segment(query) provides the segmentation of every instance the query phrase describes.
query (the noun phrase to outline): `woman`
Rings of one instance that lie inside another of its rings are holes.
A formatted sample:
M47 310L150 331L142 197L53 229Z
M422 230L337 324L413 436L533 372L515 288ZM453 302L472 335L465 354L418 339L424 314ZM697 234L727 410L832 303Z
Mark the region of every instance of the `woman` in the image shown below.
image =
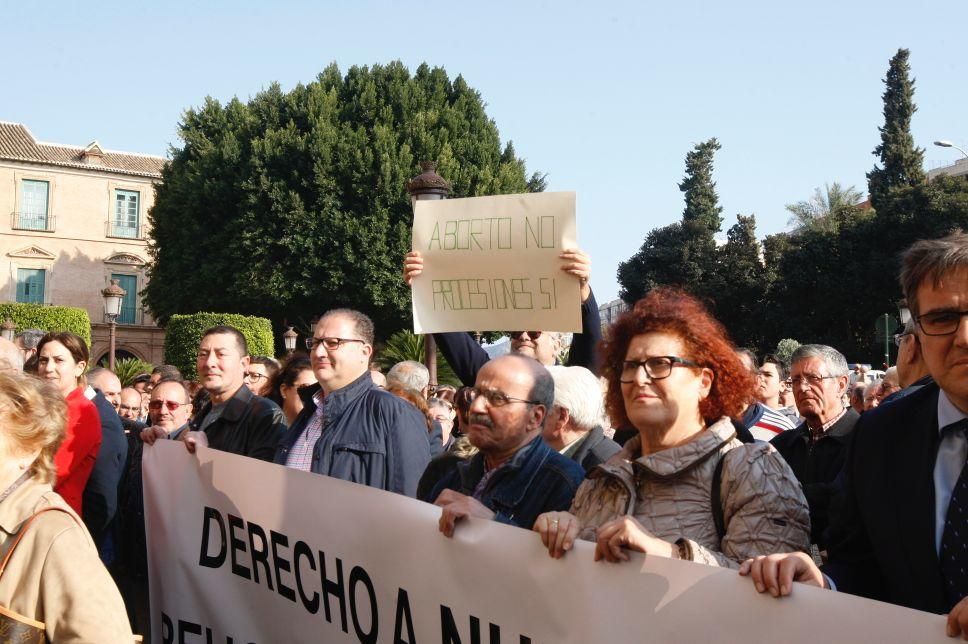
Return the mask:
M539 515L534 527L554 558L564 555L576 537L596 542L595 560L627 561L625 549L733 568L752 555L809 549L809 515L800 485L780 455L768 443L740 444L731 418L739 417L752 395L753 377L738 359L722 327L697 300L678 290L654 289L614 324L604 345L604 372L608 380L606 407L615 426L633 425L638 432L614 458L592 470L578 491L570 511Z
M101 429L99 416L95 405L85 397L86 381L83 375L89 360L87 344L78 336L69 332L50 332L43 336L38 345L38 376L54 386L67 401L67 421L63 443L55 457L57 477L54 489L74 510L77 514L82 515L82 495L96 459L101 442Z
M249 366L245 374L243 381L255 395L267 397L271 389L273 380L280 370L280 363L273 358L266 356L251 356Z
M0 579L0 606L20 617L39 622L49 642L132 642L133 638L120 594L100 561L94 544L78 516L51 487L55 474L55 456L63 438L68 409L60 392L30 376L0 372L0 553L12 552ZM9 624L0 624L0 631L10 635Z
M303 387L312 385L317 382L309 358L301 355L291 357L285 362L274 376L268 390L267 397L275 402L282 408L288 424L291 425L302 410L304 406L298 390Z

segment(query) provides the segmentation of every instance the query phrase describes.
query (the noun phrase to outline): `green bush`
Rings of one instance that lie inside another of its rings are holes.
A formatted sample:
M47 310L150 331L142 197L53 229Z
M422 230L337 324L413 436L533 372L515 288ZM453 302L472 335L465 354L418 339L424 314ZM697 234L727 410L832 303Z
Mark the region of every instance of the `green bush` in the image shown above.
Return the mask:
M137 358L124 358L116 360L114 372L118 377L123 387L128 387L132 385L135 377L146 373L150 374L154 367L151 363L146 362ZM106 367L109 365L107 355L101 362L100 366Z
M393 366L399 362L411 360L423 363L424 357L424 336L415 334L405 329L395 333L390 337L379 351L374 363L385 373ZM452 385L459 388L462 384L438 348L436 355L437 369L437 383Z
M219 325L229 325L239 330L246 339L250 355L273 356L274 352L274 339L270 321L265 318L235 314L202 312L188 315L175 314L170 317L165 328L166 333L164 349L165 363L175 365L187 380L193 380L197 377L196 358L199 343L203 333L208 328Z
M91 343L91 322L87 311L78 307L56 306L46 306L41 304L0 302L0 323L9 318L16 324L16 332L18 333L26 329L38 329L46 331L69 331L83 338L90 349Z

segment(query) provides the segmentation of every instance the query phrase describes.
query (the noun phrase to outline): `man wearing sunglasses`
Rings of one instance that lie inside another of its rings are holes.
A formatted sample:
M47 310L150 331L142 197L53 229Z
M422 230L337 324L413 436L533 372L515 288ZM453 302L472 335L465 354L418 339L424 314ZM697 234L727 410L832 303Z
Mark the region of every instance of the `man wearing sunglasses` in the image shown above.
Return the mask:
M307 339L311 362L318 384L299 389L304 408L278 445L274 459L275 463L414 497L419 479L430 460L430 446L425 418L414 406L376 386L368 371L373 349L374 327L368 315L349 309L336 309L326 313L317 323L312 337Z
M946 635L954 637L968 633L968 549L964 548L968 526L968 389L968 234L957 232L940 239L918 241L904 253L900 282L912 314L924 363L934 381L901 399L864 414L857 424L844 469L844 509L833 517L830 560L822 574L808 557L794 553L767 556L745 564L742 572L750 573L759 591L781 596L790 594L793 580L823 586L929 612L947 614Z
M596 300L590 286L591 260L582 250L575 249L562 252L559 257L563 262L560 270L580 281L582 332L573 335L567 366L583 366L598 375L596 348L601 339L601 320ZM475 382L478 371L490 358L471 333L436 333L434 337L443 355L463 383L469 386ZM510 331L511 351L534 358L546 366L555 365L561 346L560 333L544 331ZM424 260L419 251L412 251L404 257L404 281L408 286L423 272Z

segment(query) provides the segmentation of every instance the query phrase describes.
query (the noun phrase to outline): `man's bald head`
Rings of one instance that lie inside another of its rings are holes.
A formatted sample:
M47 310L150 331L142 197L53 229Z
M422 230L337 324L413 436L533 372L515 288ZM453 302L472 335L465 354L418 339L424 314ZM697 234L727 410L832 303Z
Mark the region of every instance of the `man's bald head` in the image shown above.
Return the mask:
M8 370L15 371L23 371L24 359L23 354L17 345L10 341L0 337L0 371L4 371Z
M127 387L121 390L120 399L120 403L118 412L121 417L137 421L141 414L143 404L141 392L131 387Z
M88 372L87 377L88 382L95 388L100 390L108 401L112 404L117 412L120 404L122 387L119 378L111 371L102 367L98 367Z

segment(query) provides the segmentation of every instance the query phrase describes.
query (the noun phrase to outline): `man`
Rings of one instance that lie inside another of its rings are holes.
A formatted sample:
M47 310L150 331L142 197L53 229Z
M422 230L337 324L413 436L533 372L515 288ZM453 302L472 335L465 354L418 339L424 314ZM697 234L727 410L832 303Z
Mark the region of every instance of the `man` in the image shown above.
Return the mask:
M442 508L439 529L445 536L452 537L457 521L472 516L530 529L538 515L544 512L567 510L584 476L584 471L579 465L551 449L540 437L549 411L554 403L554 382L547 370L535 360L513 353L490 360L479 371L468 416L467 435L479 452L468 460L455 461L423 500L434 503Z
M804 422L794 430L780 434L770 441L785 459L802 485L810 508L811 528L811 541L822 553L827 547L825 532L828 526L830 504L836 490L835 480L845 461L848 438L859 416L854 410L844 408L842 401L849 379L848 367L844 356L834 348L825 345L807 344L799 347L791 357L791 376L796 404Z
M881 385L880 381L876 381L866 386L864 392L864 411L867 412L879 406Z
M270 392L272 379L281 367L280 363L272 357L266 356L251 356L249 365L245 374L244 382L255 395L265 396Z
M118 409L118 413L121 418L137 422L142 418L142 395L138 390L132 387L126 387L121 390Z
M884 401L888 397L901 389L897 367L893 366L886 370L884 375L880 383L878 394L878 400L879 404Z
M749 403L742 416L742 424L757 441L768 441L783 432L793 429L795 425L788 417L769 407L759 400L754 398ZM754 353L748 349L742 348L736 350L736 354L754 377L758 385L763 383L760 370L757 366L757 359ZM773 375L776 386L775 397L779 396L778 379ZM760 389L758 386L754 390L754 397ZM772 399L773 385L771 384L770 390Z
M186 444L192 452L195 444L206 444L212 448L271 462L278 442L287 429L283 411L270 400L254 395L243 382L249 363L247 343L241 332L232 326L220 325L208 329L204 332L199 345L196 365L199 379L210 398L190 424L190 432L186 436Z
M385 375L380 371L376 369L370 369L369 374L370 377L375 386L380 389L386 389L387 385L387 379Z
M789 375L788 370L781 360L772 354L767 354L762 360L757 376L757 383L754 390L754 397L765 406L786 416L794 427L800 423L800 419L796 411L795 407L791 408L781 402L781 394L786 387L785 383Z
M957 232L940 239L917 241L904 255L900 281L915 322L922 358L934 382L896 401L864 415L858 423L844 472L845 507L833 527L830 555L825 578L809 558L793 553L760 558L744 565L744 572L751 574L758 589L778 596L790 594L794 580L821 586L833 585L840 590L933 613L948 613L947 634L954 637L968 633L968 609L964 539L966 519L961 510L968 501L968 471L964 468L968 446L968 255L968 234Z
M411 404L377 387L372 381L368 366L373 349L374 329L372 321L365 314L349 309L336 309L328 312L319 320L309 341L311 362L318 384L299 390L305 407L278 445L274 459L276 463L414 497L420 476L431 458L425 417Z
M566 250L558 256L565 262L561 267L562 271L578 279L580 284L581 302L582 332L574 335L568 358L568 365L586 367L594 373L598 370L596 348L601 339L601 322L598 306L589 284L591 265L590 259L582 250ZM489 356L470 333L437 333L434 337L442 353L460 380L467 386L475 382L478 370L489 360ZM534 358L547 367L556 364L561 344L560 334L546 331L510 331L511 351ZM404 281L408 286L423 272L424 261L419 251L412 251L404 257Z
M883 399L882 404L891 402L910 394L933 381L921 356L920 344L917 338L915 325L913 320L909 320L902 333L895 335L895 343L898 348L897 365L898 383L901 388Z
M397 363L390 369L386 375L386 386L389 387L395 385L418 394L426 399L428 391L430 378L428 368L420 362L408 360Z
M36 356L36 349L40 341L47 332L39 329L26 329L17 334L14 341L22 353L24 362L26 363Z
M603 417L603 396L598 379L588 370L582 367L551 366L547 368L554 381L554 403L544 425L542 437L548 446L577 463L587 472L597 465L606 461L622 449L617 443L605 436L601 425Z
M118 486L123 474L128 452L128 442L125 436L124 428L115 406L108 394L120 404L121 384L116 375L105 368L94 368L89 373L85 396L94 403L100 419L102 439L94 465L83 492L83 519L94 541L102 552L102 558L109 562L112 556L109 551L114 548L105 542L106 530L117 511Z
M184 382L173 379L164 379L155 383L149 398L149 419L153 430L144 442L137 440L133 442L119 497L119 537L117 563L115 573L120 590L125 599L134 632L147 633L150 628L150 616L149 612L147 554L144 515L142 467L143 447L145 443L151 444L158 438L176 439L187 430L192 408L190 397Z
M183 377L179 369L173 365L164 364L154 367L144 388L145 393L150 393L157 384L162 380L171 380L182 381Z
M850 407L859 414L862 414L865 410L865 393L868 386L862 382L856 382L850 390Z
M23 370L24 362L23 354L17 345L4 338L0 338L0 371L12 371L19 372Z
M111 405L117 413L120 407L122 386L118 377L111 371L102 367L98 367L90 370L87 374L88 383L95 389L100 391Z
M151 378L150 374L142 373L135 377L132 383L132 387L142 394L146 394Z

